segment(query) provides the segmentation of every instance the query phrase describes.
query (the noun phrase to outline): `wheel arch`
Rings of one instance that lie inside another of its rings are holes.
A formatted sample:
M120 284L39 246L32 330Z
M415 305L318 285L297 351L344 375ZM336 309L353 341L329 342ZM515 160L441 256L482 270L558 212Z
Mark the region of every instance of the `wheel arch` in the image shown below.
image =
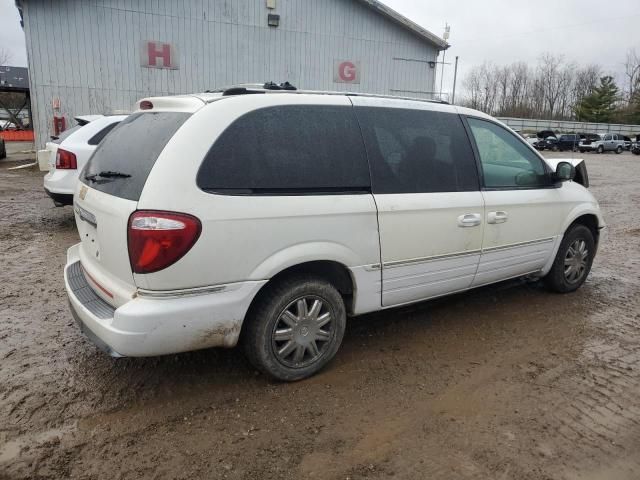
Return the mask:
M566 223L563 230L563 238L572 226L579 224L586 226L592 233L597 246L599 242L600 230L605 225L599 212L588 209L580 209L574 213Z
M541 271L541 276L545 276L551 268L563 238L572 226L579 224L588 227L593 234L597 249L599 243L600 235L600 229L606 226L598 210L593 209L591 205L580 205L569 215L562 229L562 233L556 239L552 254L548 261Z
M347 313L353 313L355 304L356 281L350 269L344 264L334 260L310 260L286 267L275 274L257 291L252 300L247 311L248 313L264 293L274 285L287 278L298 275L309 275L326 280L336 288L344 300Z

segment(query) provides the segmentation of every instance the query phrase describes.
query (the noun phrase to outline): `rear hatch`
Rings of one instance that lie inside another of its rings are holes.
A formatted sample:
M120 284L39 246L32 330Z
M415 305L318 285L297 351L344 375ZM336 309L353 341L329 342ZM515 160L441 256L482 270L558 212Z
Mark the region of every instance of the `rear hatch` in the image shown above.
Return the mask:
M135 210L146 180L158 157L170 139L192 113L170 111L151 111L134 113L121 122L100 144L81 173L74 198L74 208L78 230L81 238L80 259L87 280L97 294L113 306L118 307L132 298L136 289L128 254L127 233L129 217Z

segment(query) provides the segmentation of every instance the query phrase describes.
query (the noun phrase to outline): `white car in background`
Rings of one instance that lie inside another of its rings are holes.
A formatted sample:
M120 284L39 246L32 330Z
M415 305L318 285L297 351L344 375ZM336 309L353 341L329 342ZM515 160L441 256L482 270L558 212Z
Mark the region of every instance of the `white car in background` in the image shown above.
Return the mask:
M529 134L524 137L527 143L532 146L532 147L537 148L538 142L542 139L538 138L535 134Z
M97 115L87 115L74 118L78 124L47 143L45 150L40 151L38 156L41 169L50 171L44 178L44 187L46 192L52 199L56 206L73 205L73 193L74 193L79 173L95 150L102 139L118 124L128 115L113 115L109 116ZM44 164L49 166L43 168Z

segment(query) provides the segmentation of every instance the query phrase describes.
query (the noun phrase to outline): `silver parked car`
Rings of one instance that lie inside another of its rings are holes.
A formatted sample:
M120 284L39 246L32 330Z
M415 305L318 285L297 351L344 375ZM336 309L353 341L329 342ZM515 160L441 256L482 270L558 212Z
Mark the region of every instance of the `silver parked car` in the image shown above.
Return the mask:
M614 151L618 154L622 153L625 148L624 136L620 134L604 134L599 136L599 138L591 141L587 139L581 141L578 147L580 152L593 151L599 153L603 153L606 151Z

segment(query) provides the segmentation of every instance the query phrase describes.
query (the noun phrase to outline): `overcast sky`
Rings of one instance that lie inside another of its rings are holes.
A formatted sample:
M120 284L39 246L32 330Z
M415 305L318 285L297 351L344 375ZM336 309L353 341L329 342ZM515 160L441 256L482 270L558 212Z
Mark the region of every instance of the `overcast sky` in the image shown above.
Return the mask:
M528 2L512 0L383 0L386 4L441 37L446 21L451 27L450 42L452 46L447 52L445 61L453 60L457 54L460 58L460 79L470 66L490 61L500 65L522 60L533 65L541 53L548 51L564 55L566 59L580 64L599 63L607 73L614 74L621 81L626 50L634 46L640 53L640 0L618 0L611 5L597 0L537 0ZM0 0L0 47L9 50L12 56L11 63L17 66L27 66L23 34L14 0ZM453 65L445 67L444 92L452 89Z

